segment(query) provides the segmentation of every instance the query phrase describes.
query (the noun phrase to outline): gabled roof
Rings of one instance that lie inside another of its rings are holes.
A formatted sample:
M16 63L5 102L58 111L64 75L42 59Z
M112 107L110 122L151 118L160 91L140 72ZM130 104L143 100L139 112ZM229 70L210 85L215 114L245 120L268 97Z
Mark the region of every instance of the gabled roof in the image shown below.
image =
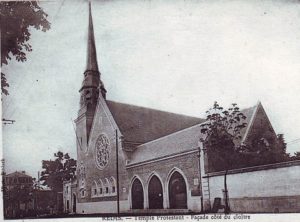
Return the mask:
M6 177L28 177L32 178L32 177L22 172L16 171L15 172L7 174L7 175L4 176Z
M106 102L109 109L118 126L126 141L142 144L159 138L176 132L181 130L198 124L204 122L204 119L182 115L172 113L143 107L120 103L107 100Z
M247 126L240 131L241 135L239 136L241 136L241 140L237 142L239 142L240 143L244 141L244 139L248 133L249 130L248 130L252 119L253 122L254 115L257 109L258 103L257 105L241 110L241 111L246 117L245 121L247 124Z
M205 120L201 119L202 121L194 126L188 127L173 133L167 135L155 140L139 145L131 155L130 165L138 164L143 162L160 158L170 156L181 153L189 152L189 151L197 149L198 143L203 134L200 133L200 129L201 125ZM248 132L247 128L251 127L251 121L255 115L259 102L257 105L252 107L241 110L242 113L248 118L244 119L248 126L241 130L241 137L243 138L239 141L235 141L238 143L241 143L242 139L245 138Z
M252 107L253 111L251 113L251 117L250 115L248 119L247 117L247 127L244 129L243 130L242 134L241 143L247 143L247 140L252 129L255 121L257 117L258 113L262 113L264 116L264 118L267 122L269 126L271 131L276 135L275 130L274 130L270 121L261 103L262 102L258 102L256 106Z
M200 139L203 135L200 133L200 129L201 123L193 126L176 132L153 141L139 145L131 155L129 164L132 165L138 164L144 162L174 155L175 154L180 154L195 150L198 146Z

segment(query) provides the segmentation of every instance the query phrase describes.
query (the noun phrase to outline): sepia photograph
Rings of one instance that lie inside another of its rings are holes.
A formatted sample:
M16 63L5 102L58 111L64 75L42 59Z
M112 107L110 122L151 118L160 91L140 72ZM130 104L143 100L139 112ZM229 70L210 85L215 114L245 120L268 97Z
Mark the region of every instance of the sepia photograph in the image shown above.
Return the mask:
M300 219L300 37L300 0L294 0L100 0L42 0L38 1L0 1L2 130L1 167L2 180L1 189L2 219L39 219L62 220L69 218L91 220L164 220L177 221L222 220L247 221L262 216L271 218Z

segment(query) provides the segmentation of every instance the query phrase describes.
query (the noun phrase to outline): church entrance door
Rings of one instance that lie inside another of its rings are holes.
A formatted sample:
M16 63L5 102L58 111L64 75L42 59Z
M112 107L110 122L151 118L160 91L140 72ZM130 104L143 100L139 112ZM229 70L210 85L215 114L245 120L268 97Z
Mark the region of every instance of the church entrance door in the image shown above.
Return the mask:
M77 195L73 194L73 213L76 213L76 196Z
M183 177L180 173L176 172L171 176L169 183L169 194L170 208L173 209L187 209L187 192L186 185L185 181Z
M143 209L144 207L144 196L143 187L139 179L135 179L132 185L131 194L132 205L132 209Z
M158 177L157 176L153 176L150 181L149 183L148 190L149 205L149 209L163 209L163 192L162 185Z

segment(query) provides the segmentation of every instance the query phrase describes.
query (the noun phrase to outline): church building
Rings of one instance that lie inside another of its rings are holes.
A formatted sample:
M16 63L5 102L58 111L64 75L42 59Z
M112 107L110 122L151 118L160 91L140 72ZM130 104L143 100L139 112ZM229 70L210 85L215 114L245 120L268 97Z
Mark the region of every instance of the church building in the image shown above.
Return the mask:
M203 136L200 131L200 125L206 120L199 118L193 117L112 101L106 99L107 91L101 79L101 73L98 66L91 10L89 5L89 19L87 57L87 64L80 90L80 106L76 120L77 164L77 177L75 181L65 184L68 191L68 212L82 214L105 213L177 213L200 212L207 209L214 202L209 196L209 183L204 174L205 160L200 139ZM246 141L259 129L260 133L270 138L277 138L268 118L261 104L259 102L256 106L246 109L244 113L247 117L248 125L244 131L242 140Z

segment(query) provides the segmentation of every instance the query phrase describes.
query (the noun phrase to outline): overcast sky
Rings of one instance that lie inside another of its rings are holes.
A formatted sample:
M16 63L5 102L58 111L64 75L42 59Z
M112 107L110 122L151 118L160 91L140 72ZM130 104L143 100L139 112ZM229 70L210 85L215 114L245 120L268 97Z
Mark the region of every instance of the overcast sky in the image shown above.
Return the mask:
M277 133L284 133L287 142L300 138L300 117L299 113L300 103L300 4L296 1L186 1L181 0L159 1L122 1L92 1L92 9L99 67L107 90L107 98L111 100L195 116L205 117L205 112L216 100L226 108L234 101L242 108L252 106L261 101ZM33 29L30 42L33 47L33 52L29 53L26 62L22 63L12 61L2 69L8 76L10 95L3 99L3 118L16 120L15 124L3 126L3 153L6 160L6 171L23 170L36 177L42 160L53 158L53 153L60 150L76 158L76 140L72 122L76 117L79 106L79 90L85 69L88 16L88 1L65 0L63 4L59 1L41 2L42 6L49 15L49 19L52 24L51 29L45 33ZM300 151L300 143L289 143L288 152Z

